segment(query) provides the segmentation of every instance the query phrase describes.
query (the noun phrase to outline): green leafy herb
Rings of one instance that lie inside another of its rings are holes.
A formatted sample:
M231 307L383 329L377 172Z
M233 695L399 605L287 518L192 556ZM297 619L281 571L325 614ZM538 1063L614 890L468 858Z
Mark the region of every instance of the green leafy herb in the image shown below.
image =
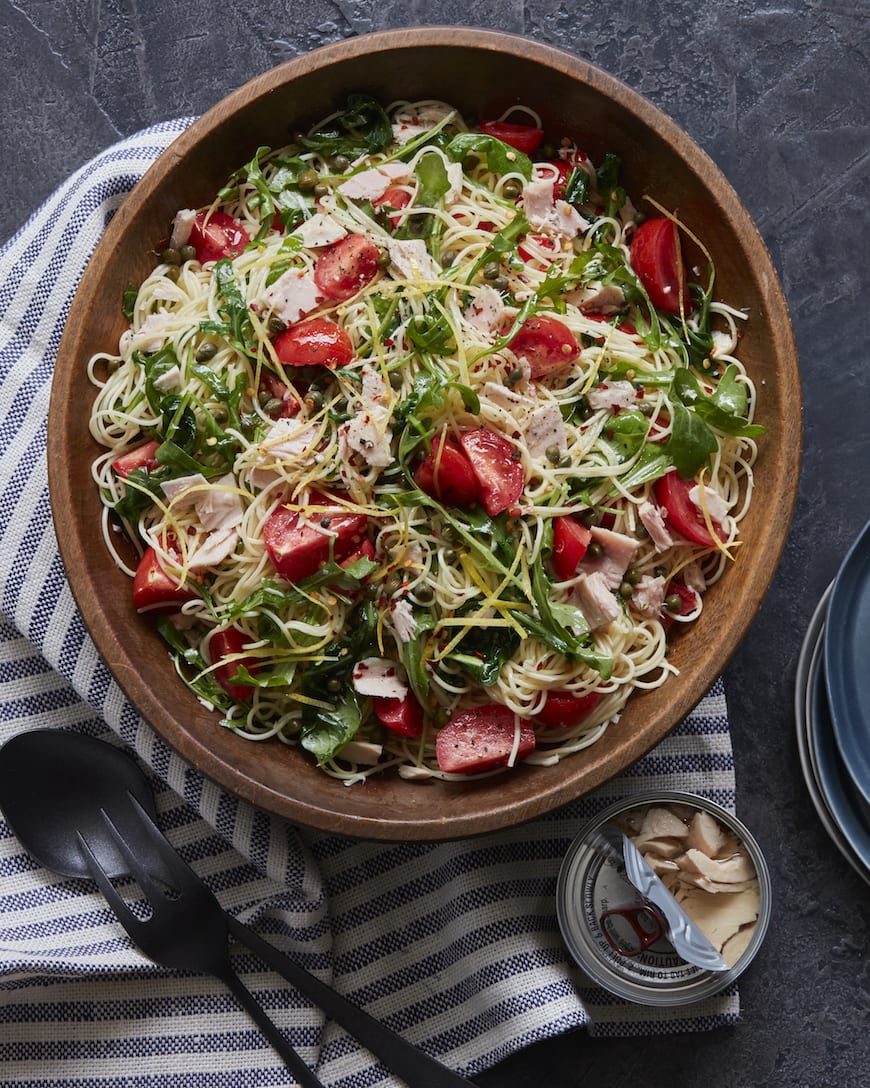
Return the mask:
M301 145L307 150L314 151L329 157L344 155L352 158L381 151L391 143L393 138L391 121L381 105L371 97L353 92L348 96L345 110L319 128L301 139Z
M452 138L445 151L452 161L461 162L470 154L482 155L486 158L488 167L493 173L501 175L517 172L527 180L531 180L532 164L530 159L526 154L511 147L495 137L480 133L461 133Z
M138 288L132 282L128 284L123 293L122 300L122 311L123 315L128 321L132 322L135 311L135 306L138 295Z

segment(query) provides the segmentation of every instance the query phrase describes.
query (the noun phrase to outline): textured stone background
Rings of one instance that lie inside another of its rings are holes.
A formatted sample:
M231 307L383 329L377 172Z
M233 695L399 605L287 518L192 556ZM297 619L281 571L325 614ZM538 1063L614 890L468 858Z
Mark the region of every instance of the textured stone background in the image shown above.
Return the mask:
M868 204L870 200L870 4L865 0L627 0L609 5L581 0L429 1L304 0L215 5L203 0L0 0L0 238L7 238L66 175L112 141L157 120L202 112L231 90L271 66L326 42L381 28L434 23L476 25L514 31L569 50L618 76L677 120L720 166L753 214L779 271L792 313L803 373L806 425L801 490L786 552L765 605L726 674L737 764L739 813L760 839L772 866L775 896L774 922L761 954L741 982L743 1022L734 1029L696 1037L593 1042L579 1034L536 1046L479 1079L481 1084L511 1088L529 1085L731 1086L738 1088L859 1088L870 1083L870 890L839 855L819 823L803 782L795 744L793 704L795 661L809 617L854 537L870 516L870 397L868 393Z

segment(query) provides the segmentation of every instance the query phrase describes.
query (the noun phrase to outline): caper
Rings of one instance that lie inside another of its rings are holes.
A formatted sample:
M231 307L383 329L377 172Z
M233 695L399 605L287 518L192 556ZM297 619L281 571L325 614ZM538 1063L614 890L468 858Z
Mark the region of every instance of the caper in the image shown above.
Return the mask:
M314 187L314 195L319 198L328 195L330 191L330 187L326 184L322 182L318 182Z
M540 149L540 155L542 160L550 160L556 157L557 151L555 147L552 143L546 142Z
M494 262L490 262L483 267L482 272L483 277L488 280L494 280L500 275L500 269L498 263Z
M634 591L634 586L626 580L623 580L619 588L620 595L625 599L631 598Z
M560 467L569 467L572 463L572 459L570 454L566 452L562 456L560 462Z
M458 558L456 550L452 548L448 548L443 551L442 557L444 562L451 565L456 562L457 558Z
M331 693L337 693L341 691L343 687L342 681L337 677L331 677L327 682L327 690Z
M317 411L322 407L324 400L322 392L315 388L309 389L304 398L304 402L307 408L311 411Z
M519 197L522 190L519 182L513 179L509 179L505 183L502 190L502 194L506 199L513 200Z
M431 587L427 584L423 584L415 589L415 595L418 602L425 605L430 604L434 599L434 593Z
M262 406L266 404L272 396L269 391L264 389L260 389L257 394L257 399L258 403Z
M601 558L604 553L604 549L600 542L594 540L588 545L587 554L589 554L590 558Z
M212 416L216 422L221 423L225 422L228 417L228 412L225 406L221 405L216 405L212 410Z
M179 252L181 259L185 262L195 260L197 256L196 248L192 245L186 244L180 248Z
M445 540L453 544L457 544L462 538L458 530L452 525L448 524L443 531L442 535Z
M267 328L270 333L276 335L282 333L287 328L285 323L280 317L273 315L268 319Z
M339 154L334 157L331 164L334 171L339 174L344 174L349 169L350 163L349 159L345 155Z
M274 397L270 397L263 406L265 413L271 416L276 414L283 408L283 402L281 399Z
M389 377L390 385L393 390L400 390L403 384L403 374L398 370L394 370Z
M292 134L292 142L298 144L302 144L307 139L307 135L304 131L300 130L295 130Z
M558 465L561 459L561 451L558 445L553 444L547 447L545 454L548 461L553 465Z
M665 599L664 604L665 609L670 612L678 615L682 609L682 599L678 593L668 594Z
M388 268L391 262L391 258L388 250L384 249L385 250L380 250L377 259L377 265L380 269L384 269Z
M166 247L160 254L162 262L171 265L179 265L181 262L181 256L178 249L170 247Z
M206 362L212 359L217 354L218 348L214 343L209 342L205 342L200 345L195 354L195 360L198 362Z
M180 274L180 268L177 266L172 266L166 270L165 277L172 282L177 282Z
M469 154L462 160L462 168L464 172L469 174L475 170L480 163L480 159L477 155Z
M518 367L514 367L507 376L506 382L510 387L520 382L524 376L523 370Z
M580 522L588 528L592 527L596 522L597 518L596 511L592 508L588 508L579 515Z
M492 284L493 288L499 291L505 291L509 285L507 278L501 275L492 280Z
M628 583L629 585L634 586L638 585L642 577L641 573L634 567L629 567L625 572L624 577L624 581Z
M314 189L318 182L318 176L315 170L305 170L299 177L297 183L301 190L310 190Z
M407 222L407 225L410 235L419 237L424 233L427 221L427 216L423 214L419 213L410 216Z

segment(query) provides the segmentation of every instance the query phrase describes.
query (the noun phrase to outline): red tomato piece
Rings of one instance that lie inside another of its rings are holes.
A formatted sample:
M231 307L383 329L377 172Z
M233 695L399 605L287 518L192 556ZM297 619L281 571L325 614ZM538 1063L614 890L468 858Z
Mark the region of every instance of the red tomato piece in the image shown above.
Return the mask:
M530 365L532 379L539 379L570 365L579 355L579 346L573 334L563 322L546 314L529 317L508 345L518 357L525 357Z
M680 254L678 229L675 223L666 217L654 217L645 221L635 232L630 243L630 262L654 306L668 313L678 314L682 311L688 314L693 309L689 293L686 269Z
M546 702L537 715L535 720L542 725L556 727L571 727L579 724L588 717L600 700L601 696L599 692L591 692L583 696L576 696L569 692L561 691L552 691L547 694Z
M272 343L283 366L321 365L331 369L349 364L353 357L353 347L349 337L342 327L335 322L325 318L311 318L293 325L279 334Z
M377 697L372 699L373 710L379 721L389 729L398 735L408 737L419 737L422 733L424 717L422 707L410 691L404 698L397 698Z
M378 269L379 250L375 244L362 234L349 234L322 250L315 263L314 279L317 286L324 295L336 301L343 301L350 298L374 278Z
M372 200L372 207L377 208L383 207L394 231L403 217L396 213L408 206L411 200L411 194L405 189L398 187L390 187L379 197Z
M440 731L436 739L436 757L440 770L450 773L478 773L506 766L514 747L516 736L515 714L503 705L491 704L456 714ZM525 758L535 749L536 743L534 728L528 720L519 719L519 739L516 755L517 761Z
M236 683L232 680L241 664L253 677L258 669L258 660L250 655L242 656L247 637L238 628L232 627L214 633L209 641L208 647L211 664L221 659L222 663L213 670L212 674L219 685L230 697L239 702L249 702L253 690L250 685ZM223 661L226 657L232 660Z
M156 441L148 441L130 450L113 461L112 468L118 476L126 479L134 469L143 468L149 473L157 468L159 463L156 458L156 452L160 443Z
M434 441L432 449L419 464L414 474L415 483L424 492L449 507L469 507L478 499L478 482L471 463L463 450L450 439Z
M574 576L578 566L586 552L591 539L591 530L571 516L559 516L553 519L553 546L552 561L558 580L564 581Z
M177 577L164 568L157 553L153 547L148 547L139 563L134 577L133 592L134 606L139 613L156 612L162 614L169 614L179 611L183 604L198 597L196 591L188 584L181 585Z
M264 545L277 572L289 581L295 583L315 573L329 558L332 544L334 559L339 563L362 548L368 523L366 515L350 513L339 508L323 512L312 511L309 516L302 517L299 512L280 506L267 519L263 528ZM320 495L311 495L311 504L329 506L329 500Z
M501 121L482 121L479 126L481 132L493 137L526 154L530 155L539 148L544 139L544 133L542 129L532 126Z
M227 258L233 259L241 253L251 240L241 221L217 209L210 213L202 212L196 216L189 239L189 244L196 249L197 259L202 263Z
M720 525L714 521L713 525L719 540L714 539L707 527L700 510L689 497L689 492L695 484L694 480L684 481L675 470L671 470L658 480L653 487L657 503L664 508L667 523L677 532L690 541L704 547L716 547L720 541L724 541L725 535Z
M503 435L482 427L464 433L459 441L468 459L477 482L479 498L487 513L493 517L515 505L523 490L525 482L524 468L515 448Z

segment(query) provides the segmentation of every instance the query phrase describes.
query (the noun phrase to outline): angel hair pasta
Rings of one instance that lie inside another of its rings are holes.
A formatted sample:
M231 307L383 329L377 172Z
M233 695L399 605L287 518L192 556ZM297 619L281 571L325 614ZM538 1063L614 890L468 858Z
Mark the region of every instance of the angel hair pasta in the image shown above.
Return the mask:
M689 268L681 253L688 235L675 216L652 204L641 217L619 184L620 161L611 154L596 166L570 138L549 147L536 115L519 108L470 132L458 110L436 101L382 105L356 94L344 109L277 151L262 146L204 209L180 209L151 276L124 298L129 325L116 351L91 359L93 437L106 448L92 469L103 499L106 546L132 579L132 605L152 618L176 655L178 674L238 737L300 745L329 774L351 782L392 767L406 780L459 777L560 760L592 744L616 721L632 692L668 681L668 634L700 615L705 588L724 573L751 497L755 390L735 353L742 313L713 300L713 271ZM138 567L130 570L113 542L118 521L140 549Z

